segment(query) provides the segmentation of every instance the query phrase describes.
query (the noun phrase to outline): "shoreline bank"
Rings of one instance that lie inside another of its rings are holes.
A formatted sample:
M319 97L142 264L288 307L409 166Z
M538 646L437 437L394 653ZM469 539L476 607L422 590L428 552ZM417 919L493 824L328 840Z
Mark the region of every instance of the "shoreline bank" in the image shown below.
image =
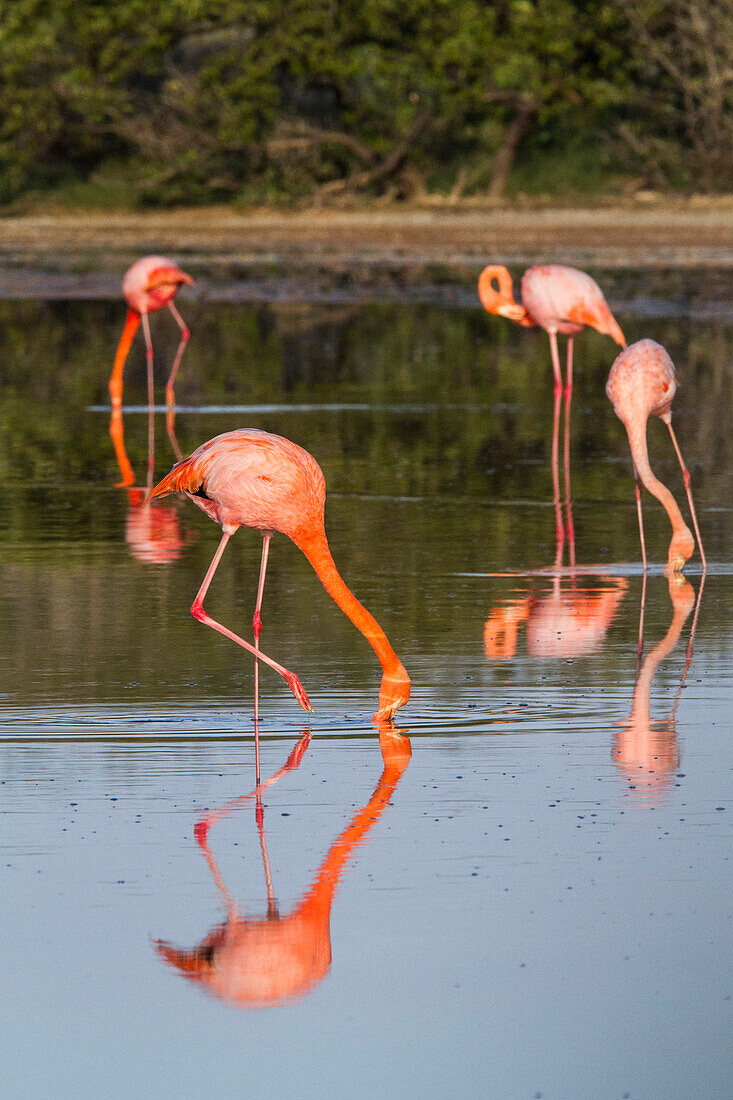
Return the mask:
M733 267L733 201L707 204L671 203L590 208L497 209L389 207L290 210L256 209L240 212L223 207L132 213L71 212L0 217L0 264L15 266L47 265L68 270L83 261L104 271L108 257L117 268L122 257L149 252L169 252L206 262L323 268L432 265L460 269L493 259L503 263L560 262L596 267Z

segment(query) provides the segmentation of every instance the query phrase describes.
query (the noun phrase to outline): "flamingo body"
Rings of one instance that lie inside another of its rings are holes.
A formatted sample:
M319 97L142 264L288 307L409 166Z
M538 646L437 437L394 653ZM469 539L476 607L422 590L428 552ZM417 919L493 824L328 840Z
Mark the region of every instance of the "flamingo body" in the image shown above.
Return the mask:
M644 422L644 429L649 416L664 417L669 411L678 386L675 368L671 358L664 347L651 339L642 339L620 353L612 365L606 387L606 393L617 415L625 425Z
M514 300L511 276L504 266L490 265L484 269L479 279L479 296L484 307L489 312L507 317L525 326L538 325L551 334L577 335L586 327L591 327L604 334L610 335L621 347L626 345L624 336L610 309L598 284L586 273L567 265L549 264L529 267L521 279L522 305Z
M336 568L327 543L324 524L325 480L317 462L308 452L285 438L255 429L242 429L219 435L198 448L189 458L177 464L148 496L147 500L178 490L194 501L224 532L220 546L191 609L194 616L228 636L281 673L305 709L312 709L298 678L213 620L203 610L203 599L227 541L240 525L260 529L263 535L263 555L257 604L253 621L256 641L261 629L260 611L269 543L273 532L285 533L307 557L327 592L372 646L383 668L377 718L390 718L410 697L410 679L378 623L347 587Z
M683 478L703 564L706 566L690 484L690 476L682 458L671 421L671 403L677 389L677 379L673 362L664 348L651 339L643 339L626 348L618 355L611 368L606 388L606 392L617 415L626 428L635 472L637 504L644 565L646 570L646 557L641 510L640 482L658 499L668 513L673 530L668 555L668 567L671 572L678 572L694 551L695 541L670 490L653 473L649 463L646 434L648 417L655 416L663 420L668 429L683 472Z
M256 429L240 429L220 435L203 444L186 460L177 465L151 495L174 491L182 491L224 530L232 533L240 526L281 532L297 544L310 530L324 528L325 480L319 464L307 451L285 438Z
M522 303L535 323L549 332L553 331L570 336L578 335L586 325L601 333L609 335L621 346L625 346L625 339L618 324L612 314L598 284L586 273L569 266L551 264L530 267L524 274L521 281Z

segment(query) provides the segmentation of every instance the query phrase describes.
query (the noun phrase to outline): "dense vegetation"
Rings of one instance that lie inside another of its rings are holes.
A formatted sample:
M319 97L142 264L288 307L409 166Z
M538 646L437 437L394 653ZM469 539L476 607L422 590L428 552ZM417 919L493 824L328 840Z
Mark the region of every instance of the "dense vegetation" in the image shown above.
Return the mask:
M515 193L603 190L642 186L709 191L729 189L733 162L733 7L716 0L430 0L167 0L160 5L137 0L14 0L0 8L0 203L43 191L97 202L167 204L218 200L265 201L382 194L397 198L481 195L493 200Z

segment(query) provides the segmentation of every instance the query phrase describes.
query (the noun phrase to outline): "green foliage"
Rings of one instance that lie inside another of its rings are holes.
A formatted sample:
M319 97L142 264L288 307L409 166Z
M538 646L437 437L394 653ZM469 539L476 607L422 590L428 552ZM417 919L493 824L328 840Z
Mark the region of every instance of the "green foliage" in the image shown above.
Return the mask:
M218 199L292 198L360 191L410 197L435 186L458 193L486 190L499 196L516 159L561 153L567 144L614 134L618 119L626 120L626 136L644 145L644 125L630 98L633 77L638 97L640 80L653 100L660 69L675 83L660 60L633 54L634 32L624 2L565 0L329 0L170 0L157 6L138 0L16 0L0 8L0 201L6 202L35 189L54 188L72 196L80 180L92 187L88 194L114 192L114 178L125 179L128 202L170 204ZM651 5L644 26L681 33L666 5ZM669 118L660 104L654 120L660 140L670 141ZM696 135L678 124L671 137L694 146ZM718 168L704 178L712 188L722 176ZM581 189L559 171L557 183Z

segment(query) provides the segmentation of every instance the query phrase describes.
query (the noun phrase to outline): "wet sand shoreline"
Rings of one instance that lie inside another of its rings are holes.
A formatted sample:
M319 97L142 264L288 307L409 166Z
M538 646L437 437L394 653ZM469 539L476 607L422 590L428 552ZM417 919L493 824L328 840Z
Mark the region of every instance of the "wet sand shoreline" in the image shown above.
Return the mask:
M342 269L438 265L457 272L488 259L517 264L542 260L598 267L733 267L733 200L704 203L688 202L573 209L366 207L346 209L277 210L265 208L239 212L223 206L162 212L33 214L0 218L0 264L14 266L43 265L52 269L107 268L107 255L114 253L113 267L118 268L121 256L157 251L192 257L203 263L305 268Z

